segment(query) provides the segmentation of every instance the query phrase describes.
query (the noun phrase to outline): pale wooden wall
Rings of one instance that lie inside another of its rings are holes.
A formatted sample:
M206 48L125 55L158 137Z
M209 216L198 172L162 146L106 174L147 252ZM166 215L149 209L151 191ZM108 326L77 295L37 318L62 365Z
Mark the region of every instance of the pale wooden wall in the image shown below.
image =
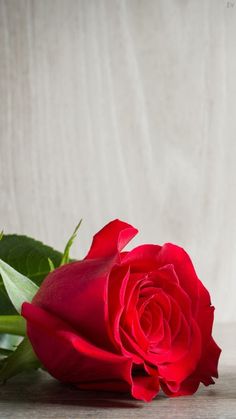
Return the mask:
M218 320L236 320L235 300L236 284L236 3L222 0L106 0L0 0L0 162L1 178L0 221L5 231L23 233L34 236L60 249L81 216L84 220L78 251L74 248L74 255L81 256L87 251L91 235L109 220L118 217L131 223L140 229L140 235L133 243L172 241L183 245L191 254L199 274L212 293Z

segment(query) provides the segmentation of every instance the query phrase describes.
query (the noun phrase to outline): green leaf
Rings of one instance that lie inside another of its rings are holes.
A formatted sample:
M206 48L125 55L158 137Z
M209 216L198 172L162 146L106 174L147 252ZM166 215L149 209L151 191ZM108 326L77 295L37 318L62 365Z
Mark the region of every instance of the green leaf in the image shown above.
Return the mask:
M9 334L0 334L0 347L6 349L10 350L12 351L16 349L16 348L22 340L22 336L18 336Z
M4 382L23 371L28 371L34 369L40 368L40 363L34 352L32 347L28 338L26 336L23 340L12 354L9 355L7 359L3 360L3 365L0 371L0 382Z
M50 271L51 272L55 270L55 267L51 259L49 257L48 260Z
M14 269L9 265L0 259L0 271L6 290L11 301L17 311L21 314L21 308L22 304L26 301L31 302L34 296L39 289L36 284L35 284L29 279Z
M59 267L62 256L62 253L57 251L41 242L29 237L21 235L16 235L4 235L0 243L0 258L21 273L29 278L38 285L40 285L45 277L51 271L48 263L48 258L50 258L55 267Z
M29 278L38 285L40 285L45 277L50 273L50 267L48 261L49 257L56 269L60 265L62 255L63 254L46 245L27 236L12 234L14 235L4 235L0 243L0 258L22 274ZM15 314L16 312L9 299L0 277L0 314Z
M0 333L17 335L21 336L25 336L26 334L26 323L25 319L21 316L17 315L1 315L0 318Z
M2 231L0 233L0 242L2 239L4 234L2 229Z
M65 247L63 255L61 261L60 266L61 266L65 264L69 263L70 260L69 255L70 249L77 235L77 233L82 222L82 219L81 219L75 229L72 235L69 239Z
M2 280L0 275L0 315L3 314L7 314L16 313L16 311L9 298L6 291Z
M12 350L3 348L0 348L0 356L5 356L3 357L8 356L12 353Z

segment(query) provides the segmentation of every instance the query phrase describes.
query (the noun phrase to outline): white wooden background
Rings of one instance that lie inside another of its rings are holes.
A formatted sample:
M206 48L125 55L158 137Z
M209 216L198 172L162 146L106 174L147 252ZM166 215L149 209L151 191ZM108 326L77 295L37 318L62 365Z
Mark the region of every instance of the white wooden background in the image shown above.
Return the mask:
M88 249L92 234L110 220L118 217L131 223L140 229L140 234L133 244L172 241L183 246L190 252L200 277L211 291L218 321L236 320L235 300L236 286L236 6L235 0L81 0L0 0L0 223L5 232L16 232L33 236L61 249L79 219L83 216L84 222L73 254L81 258Z

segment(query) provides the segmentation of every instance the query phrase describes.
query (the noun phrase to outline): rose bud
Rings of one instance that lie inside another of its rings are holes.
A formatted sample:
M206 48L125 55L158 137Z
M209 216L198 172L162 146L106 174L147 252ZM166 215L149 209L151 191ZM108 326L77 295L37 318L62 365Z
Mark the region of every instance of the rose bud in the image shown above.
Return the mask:
M147 244L139 246L128 252L121 252L125 245L137 234L137 230L128 224L115 219L95 235L89 252L84 260L67 264L51 272L45 279L31 303L23 303L22 314L27 319L27 333L36 354L42 363L52 376L65 383L73 383L80 389L122 391L129 391L134 398L149 401L158 394L160 387L168 396L192 395L197 389L201 381L206 386L214 383L212 377L217 377L217 367L220 350L211 336L214 312L208 292L197 276L189 256L181 247L168 243L162 246Z

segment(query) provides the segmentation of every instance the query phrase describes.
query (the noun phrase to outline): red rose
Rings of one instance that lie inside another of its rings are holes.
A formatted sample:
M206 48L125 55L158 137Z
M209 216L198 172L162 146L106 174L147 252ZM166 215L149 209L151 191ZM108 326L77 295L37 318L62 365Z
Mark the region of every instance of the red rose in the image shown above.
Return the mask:
M128 224L115 219L94 236L91 248L84 260L64 265L48 275L31 303L23 303L22 314L27 320L27 333L37 355L51 375L63 382L74 383L81 389L124 391L130 391L135 398L148 401L158 394L160 386L167 395L176 396L195 393L201 381L205 385L214 384L212 377L217 377L217 367L220 350L211 336L214 308L211 304L209 293L198 278L189 257L182 248L168 243L162 246L146 244L127 252L121 252L125 245L137 234L137 230Z

